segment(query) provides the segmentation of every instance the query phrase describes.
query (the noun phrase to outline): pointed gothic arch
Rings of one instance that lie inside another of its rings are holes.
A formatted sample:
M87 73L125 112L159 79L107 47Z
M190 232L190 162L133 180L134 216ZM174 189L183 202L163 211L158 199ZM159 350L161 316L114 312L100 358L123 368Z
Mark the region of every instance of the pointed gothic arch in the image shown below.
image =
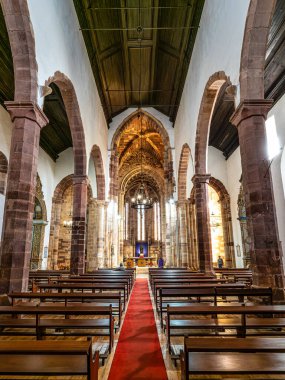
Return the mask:
M178 201L186 200L187 198L187 173L189 164L189 160L191 156L191 151L189 146L186 142L182 147L181 152L178 171Z
M264 75L265 59L267 46L268 36L271 24L271 20L273 15L276 3L276 0L265 1L255 0L251 0L249 5L245 28L241 55L240 74L240 93L241 101L248 99L264 99Z
M101 153L99 146L95 145L92 148L91 152L91 156L93 160L95 168L96 179L97 187L97 199L100 200L105 200L105 181L104 166Z
M55 83L58 87L61 93L65 107L70 129L72 138L73 145L74 161L74 175L82 176L86 176L87 161L86 152L85 135L78 102L76 93L73 85L70 79L64 74L57 70L54 75L48 79L45 83L47 86L52 83Z
M207 154L209 135L212 115L214 110L215 105L218 93L224 83L227 82L230 87L231 83L229 79L223 71L219 71L212 75L209 79L205 87L201 102L197 124L195 146L195 174L207 174Z

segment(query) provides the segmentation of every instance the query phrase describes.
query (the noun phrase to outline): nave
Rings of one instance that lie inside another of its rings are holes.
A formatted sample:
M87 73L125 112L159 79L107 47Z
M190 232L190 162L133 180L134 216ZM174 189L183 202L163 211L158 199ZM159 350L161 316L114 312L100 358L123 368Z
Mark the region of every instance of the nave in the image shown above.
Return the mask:
M272 289L252 286L252 274L249 270L233 269L217 269L215 276L178 267L174 268L140 270L129 269L100 270L80 276L71 276L63 272L31 272L30 292L11 293L7 299L1 298L0 315L1 336L0 343L0 379L14 379L13 374L22 379L98 379L102 380L129 379L221 379L230 378L285 379L285 346L283 337L285 332L284 305L274 305ZM85 359L87 354L93 356L93 362ZM85 372L85 376L74 376Z

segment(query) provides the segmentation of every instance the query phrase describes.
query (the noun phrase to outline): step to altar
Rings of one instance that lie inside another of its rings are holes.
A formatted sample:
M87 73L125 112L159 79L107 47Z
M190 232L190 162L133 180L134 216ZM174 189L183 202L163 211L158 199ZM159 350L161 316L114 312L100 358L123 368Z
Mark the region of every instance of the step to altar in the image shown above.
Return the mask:
M140 267L136 266L136 274L148 274L148 267Z

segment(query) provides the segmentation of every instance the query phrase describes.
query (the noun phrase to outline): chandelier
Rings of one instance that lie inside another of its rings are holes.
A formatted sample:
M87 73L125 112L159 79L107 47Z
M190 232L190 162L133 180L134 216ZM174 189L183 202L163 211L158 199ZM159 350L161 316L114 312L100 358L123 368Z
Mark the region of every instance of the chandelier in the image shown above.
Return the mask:
M141 181L140 184L137 189L134 196L131 200L131 207L135 209L149 209L153 207L153 200L148 194L147 188L143 181Z
M131 207L135 209L139 209L141 210L145 209L149 209L153 207L153 200L149 195L147 185L144 183L143 178L143 173L142 169L143 165L142 142L142 124L141 115L139 114L138 113L138 117L140 121L140 181L138 186L133 197L131 199Z

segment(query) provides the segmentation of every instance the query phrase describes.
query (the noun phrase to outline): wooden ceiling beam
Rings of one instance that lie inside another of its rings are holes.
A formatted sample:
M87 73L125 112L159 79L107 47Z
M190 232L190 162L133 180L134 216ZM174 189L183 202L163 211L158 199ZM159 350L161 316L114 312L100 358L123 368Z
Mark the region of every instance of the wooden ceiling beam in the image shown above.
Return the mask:
M122 10L121 13L121 23L124 30L124 31L121 32L123 42L122 44L123 48L124 68L124 75L125 79L124 84L124 89L128 90L131 89L130 67L129 53L128 44L128 38L126 28L127 23L126 18L126 12ZM131 93L129 92L125 92L125 95L126 105L129 105L131 102ZM125 0L121 0L120 2L121 6L125 6Z
M155 29L153 30L152 49L151 73L150 84L150 88L153 89L155 88L155 80L156 70L157 50L157 37L158 31L159 30ZM159 9L157 8L159 4L159 0L154 0L153 3L155 7L153 19L153 27L157 28L158 24L158 19ZM155 98L156 98L154 93L150 93L150 104L152 104L153 103Z

